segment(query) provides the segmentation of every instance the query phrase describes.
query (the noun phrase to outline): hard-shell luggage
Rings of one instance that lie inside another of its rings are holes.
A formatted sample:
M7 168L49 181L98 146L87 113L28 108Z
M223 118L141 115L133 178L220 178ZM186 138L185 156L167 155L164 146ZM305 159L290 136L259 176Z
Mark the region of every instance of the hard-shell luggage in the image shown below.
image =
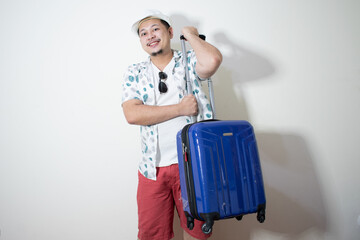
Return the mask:
M257 218L259 222L264 222L265 218L265 214L266 202L261 168L257 146L253 128L249 122L239 120L229 121L207 120L186 125L177 135L177 146L179 165L181 190L183 206L183 209L188 220L188 228L192 229L194 225L194 218L205 221L202 227L204 233L210 233L215 220L230 218L234 217L241 220L244 215L252 213L257 213ZM184 44L184 39L182 43L183 52L186 52ZM210 96L212 106L214 102L213 96ZM212 88L211 83L208 88ZM212 93L212 89L208 90Z
M265 209L266 203L261 169L255 136L251 125L246 121L204 121L185 126L184 129L177 134L177 142L182 200L185 213L188 218L188 227L192 229L193 218L205 221L202 230L206 233L210 233L213 225L214 220L236 217L239 221L243 215L251 213L257 213L257 220L262 223L265 219Z

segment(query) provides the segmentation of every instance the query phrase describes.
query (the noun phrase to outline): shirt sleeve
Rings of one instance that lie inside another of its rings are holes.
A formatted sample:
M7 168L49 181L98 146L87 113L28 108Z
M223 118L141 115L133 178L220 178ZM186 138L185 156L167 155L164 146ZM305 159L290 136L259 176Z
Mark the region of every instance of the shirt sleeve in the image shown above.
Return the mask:
M129 67L125 73L123 78L122 89L122 103L123 103L129 100L136 99L141 100L141 95L139 90L138 89L138 81L139 83L138 75L134 74L134 71L132 67Z
M200 78L196 72L196 65L197 61L196 56L194 51L193 50L188 54L189 58L189 67L190 75L192 75L193 83L193 93L197 99L199 108L199 112L197 117L197 121L200 121L205 119L209 119L213 118L213 115L211 106L208 100L206 95L202 89L201 85L201 81L204 81L210 79L208 78L204 79Z
M197 60L195 53L195 51L194 50L190 50L188 53L189 62L191 67L190 68L190 69L188 70L193 71L194 75L195 75L197 80L201 81L205 81L209 79L210 78L200 78L196 72L196 68Z

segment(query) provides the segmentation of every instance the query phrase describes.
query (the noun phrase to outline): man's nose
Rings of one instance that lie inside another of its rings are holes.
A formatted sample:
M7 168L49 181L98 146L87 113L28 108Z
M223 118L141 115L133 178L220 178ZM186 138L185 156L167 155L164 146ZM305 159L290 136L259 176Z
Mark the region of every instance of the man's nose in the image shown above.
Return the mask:
M154 38L155 36L156 35L152 32L151 31L148 35L148 38L149 40Z

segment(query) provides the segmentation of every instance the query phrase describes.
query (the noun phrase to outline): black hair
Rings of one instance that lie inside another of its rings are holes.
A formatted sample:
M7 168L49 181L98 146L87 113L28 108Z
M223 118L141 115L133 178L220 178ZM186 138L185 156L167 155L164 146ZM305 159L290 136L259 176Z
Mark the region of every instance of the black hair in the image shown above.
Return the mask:
M160 19L161 23L163 23L164 26L165 24L166 29L169 29L170 27L169 23L167 21Z

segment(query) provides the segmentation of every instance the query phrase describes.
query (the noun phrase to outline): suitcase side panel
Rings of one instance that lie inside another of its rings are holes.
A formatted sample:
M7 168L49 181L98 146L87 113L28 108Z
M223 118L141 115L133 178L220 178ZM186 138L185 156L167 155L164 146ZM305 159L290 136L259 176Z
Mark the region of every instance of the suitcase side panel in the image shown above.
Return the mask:
M256 212L259 204L264 204L265 202L261 170L256 144L255 137L251 125L244 121L221 121L219 122L203 123L195 125L191 128L189 133L190 143L196 143L190 146L195 187L197 207L199 213L219 212L221 218L225 218L237 216L249 213Z
M251 131L240 132L237 136L238 148L239 146L238 153L240 154L239 161L240 170L243 182L242 187L243 191L238 187L238 194L243 195L243 209L244 213L255 213L258 209L259 205L266 203L265 196L261 168L257 146L255 136L253 131L251 127Z
M190 209L189 205L187 189L186 185L185 172L184 159L183 152L183 148L181 136L181 129L177 134L176 138L177 146L178 161L179 171L180 180L181 190L181 196L182 200L183 208L184 211L190 213Z

